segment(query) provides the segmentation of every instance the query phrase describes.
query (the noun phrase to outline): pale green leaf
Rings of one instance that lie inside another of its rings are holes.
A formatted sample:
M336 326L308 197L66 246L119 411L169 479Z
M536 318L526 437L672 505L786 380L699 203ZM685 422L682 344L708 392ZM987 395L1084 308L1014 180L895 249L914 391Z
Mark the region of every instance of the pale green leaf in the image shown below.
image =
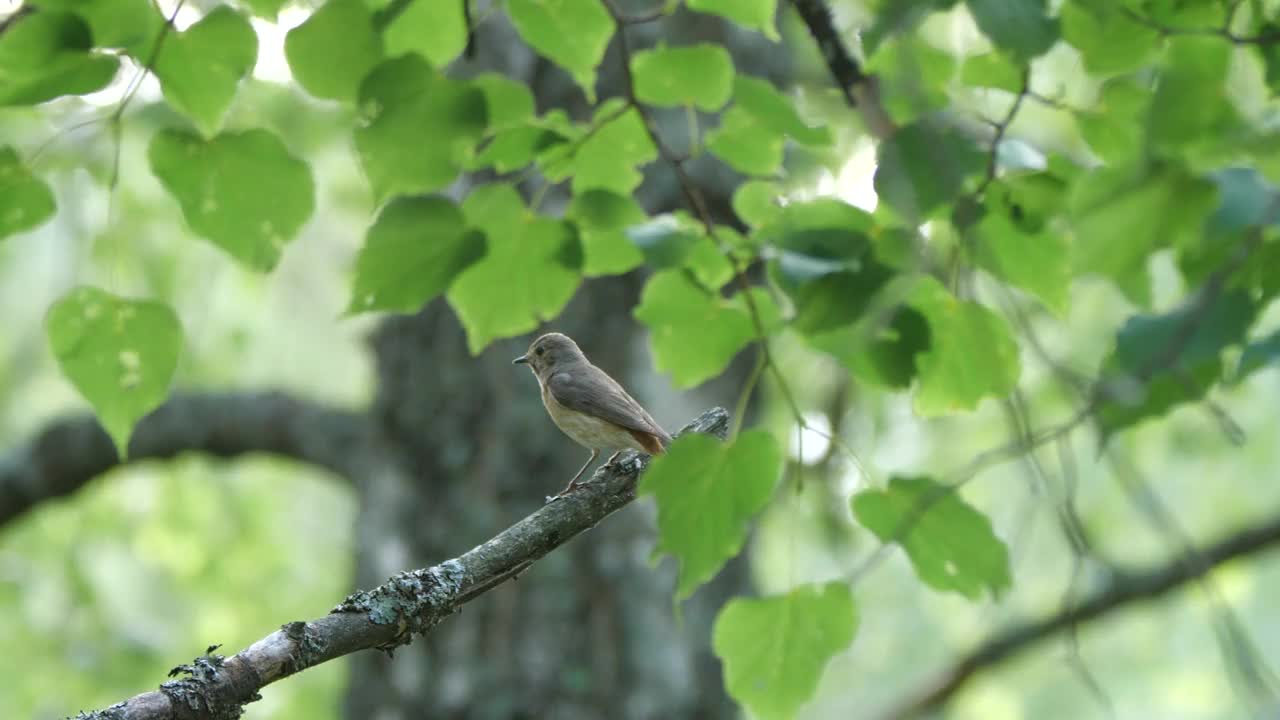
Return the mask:
M19 18L0 35L0 107L8 105L34 105L65 95L85 94L104 88L115 75L119 62L116 57L91 53L93 42L89 25L78 16L64 12L44 10Z
M654 496L658 510L658 543L654 552L670 554L678 560L679 568L676 596L680 599L688 597L697 587L713 578L726 561L741 552L751 519L767 504L781 475L783 455L772 435L760 429L741 433L731 444L707 435L690 434L677 439L667 452L655 458L641 480L638 493Z
M485 257L466 268L454 281L446 296L467 331L468 348L476 355L495 339L522 334L536 328L539 323L557 315L572 297L581 280L582 248L575 227L568 222L535 215L526 209L518 193L510 184L492 184L474 190L464 203L463 210L470 226L481 230L485 234L487 251Z
M147 153L152 172L181 206L185 219L195 233L213 242L252 270L268 271L276 265L286 244L293 239L314 211L314 184L308 164L292 155L278 137L263 128L224 133L206 141L185 131L165 130L154 135Z
M927 318L930 330L930 348L918 358L919 384L915 397L915 407L920 414L929 416L976 408L981 399L1003 397L1015 388L1020 372L1018 349L1004 320L997 314L978 303L957 299L934 279L929 277L922 280L913 292L909 303Z
M565 216L576 223L582 240L584 256L583 274L588 277L625 273L643 263L644 257L639 249L626 234L626 228L644 222L646 215L634 198L605 190L595 189L573 196Z
M984 515L964 501L955 490L926 477L894 477L886 490L871 489L857 493L852 499L852 509L859 523L873 532L881 542L899 544L906 552L917 574L924 583L938 590L956 592L970 599L978 599L986 589L994 598L1012 585L1007 547L995 534L989 521Z
M733 61L727 50L719 45L702 44L684 47L662 47L633 54L631 65L637 100L648 104L667 107L690 106L709 112L721 109L728 101L733 91L734 75Z
M525 41L539 53L565 69L583 89L589 101L595 101L595 74L615 29L612 18L601 0L508 0L507 9L513 24Z
M362 0L329 0L302 23L288 32L285 42L285 55L295 80L310 94L322 98L351 102L356 98L363 80L384 57L383 38L376 30L372 13Z
M467 28L464 13L464 0L413 0L382 30L387 57L399 55L405 52L417 52L439 68L445 67L464 50L467 40Z
M716 620L713 630L713 649L724 665L725 685L730 695L761 720L783 720L794 717L799 709L815 694L827 663L853 642L858 621L854 600L847 584L833 582L822 585L803 585L784 595L761 598L735 598L726 603Z
M688 7L693 10L720 15L746 27L758 30L766 37L775 41L780 40L774 18L777 0L688 0Z
M93 407L123 459L134 424L166 399L183 343L180 323L171 309L163 303L121 298L96 288L83 286L73 290L52 305L46 319L46 330L52 351L62 372Z
M206 137L215 133L234 98L240 82L253 68L257 58L257 35L247 18L225 6L216 8L184 32L169 35L164 41L155 64L155 71L168 103L191 119Z
M0 239L37 227L52 217L56 209L55 198L49 186L36 176L23 164L13 149L6 146L0 146Z

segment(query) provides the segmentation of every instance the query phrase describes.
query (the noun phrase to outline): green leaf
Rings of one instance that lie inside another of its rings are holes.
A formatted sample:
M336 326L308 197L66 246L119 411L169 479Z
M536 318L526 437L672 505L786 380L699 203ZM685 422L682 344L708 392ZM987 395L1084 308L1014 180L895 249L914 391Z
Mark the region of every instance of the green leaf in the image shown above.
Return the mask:
M149 55L149 50L165 21L150 0L35 0L31 4L43 9L73 12L85 20L91 29L93 45L98 48L123 48L139 59L146 59Z
M468 229L462 211L449 200L439 197L398 197L384 207L366 235L366 241L358 257L352 298L347 312L379 310L414 312L431 299L444 292L461 272L485 255L485 240L482 234Z
M677 439L665 454L657 456L641 479L639 493L654 496L657 506L658 541L654 554L668 553L678 560L680 570L675 597L682 599L690 596L697 587L713 578L724 563L742 550L751 520L768 502L781 475L783 455L772 435L761 429L741 433L732 443L724 443L709 435L690 434Z
M594 188L610 190L620 194L630 194L644 178L635 166L647 164L657 158L657 150L646 131L643 121L635 109L631 109L604 124L579 147L574 157L575 172L573 176L572 187L575 195Z
M507 0L507 10L512 22L525 41L540 54L565 69L583 89L589 102L595 103L595 74L615 29L611 16L600 0Z
M688 0L688 7L696 11L715 14L725 17L743 26L759 30L765 37L776 42L780 40L775 24L776 0Z
M232 102L240 82L253 68L257 58L257 35L247 18L223 5L215 9L184 32L171 35L164 40L155 64L155 71L168 103L192 120L206 137L215 133Z
M783 206L780 201L784 194L776 183L762 180L749 180L737 186L731 201L734 212L744 224L756 227L763 226L777 216Z
M29 171L11 147L0 146L0 239L37 227L53 216L56 208L54 195L48 185Z
M1177 36L1169 39L1164 69L1151 104L1148 128L1152 143L1160 147L1172 150L1225 133L1236 116L1226 96L1226 81L1232 46L1224 39L1188 36Z
M966 180L984 168L984 155L969 138L952 129L940 129L924 123L903 126L889 139L880 144L874 186L880 198L900 216L911 221L923 220L958 197Z
M766 720L792 718L816 691L824 669L830 660L853 642L858 621L852 593L844 583L801 586L784 595L762 598L735 598L726 603L716 620L713 630L713 650L724 664L725 684L730 695L754 715Z
M151 170L168 192L178 200L188 224L195 233L213 242L250 269L269 272L277 263L285 245L295 237L314 210L314 184L308 164L290 154L283 142L268 130L252 129L240 132L225 132L207 141L186 131L164 130L153 136L148 153Z
M1083 2L1076 0L1063 3L1060 12L1060 20L1063 39L1079 51L1083 59L1085 69L1093 76L1103 76L1134 71L1147 64L1159 42L1157 31L1134 20L1125 13L1121 5L1110 0Z
M484 93L486 103L488 124L490 131L494 131L521 127L535 116L535 102L531 91L527 85L493 72L486 72L472 79L472 83Z
M1051 310L1062 317L1066 313L1071 276L1070 249L1066 239L1057 233L1049 230L1033 233L1024 232L1008 214L998 211L986 213L971 231L976 264L996 276L1037 296Z
M1148 144L1146 113L1153 93L1130 75L1111 79L1104 83L1099 93L1099 100L1094 111L1076 113L1075 120L1082 136L1092 151L1111 166L1129 165L1142 157Z
M784 134L802 145L821 147L830 145L833 139L827 127L814 127L805 122L797 110L795 101L780 92L767 80L739 73L735 78L733 95L735 106L744 110L760 124L780 134Z
M706 147L729 166L746 175L770 175L777 171L783 161L785 141L785 136L760 123L754 116L735 105L722 115L720 126L706 135Z
M1259 308L1244 290L1228 290L1203 309L1195 299L1175 311L1160 315L1139 315L1131 317L1117 334L1115 348L1102 363L1103 401L1096 413L1104 440L1119 431L1150 418L1158 417L1179 404L1198 401L1223 375L1222 351L1229 346L1242 344Z
M46 330L52 351L62 372L93 407L123 459L126 454L128 440L137 421L161 404L166 398L182 347L182 329L173 311L163 303L120 298L97 288L83 286L73 290L52 305L46 318Z
M886 490L868 490L857 493L851 501L853 512L859 523L871 530L883 543L896 542L905 550L917 574L924 583L937 590L955 592L975 601L986 590L995 598L1011 586L1008 552L1003 542L995 535L990 522L984 515L964 501L955 490L926 477L894 477Z
M929 277L922 280L913 293L910 304L928 318L931 340L930 349L918 357L919 385L915 398L915 408L921 415L932 416L958 410L973 410L984 397L1003 397L1015 388L1020 372L1018 349L1006 324L1001 317L978 303L958 300L935 280Z
M574 226L567 222L536 215L527 210L515 188L505 183L479 187L464 201L463 210L470 226L482 230L486 238L487 254L458 275L447 293L448 301L465 327L470 351L476 355L495 339L517 335L535 329L538 323L556 316L570 300L579 285L582 262L582 248Z
M383 59L383 37L376 31L372 13L362 0L329 0L303 23L289 31L285 40L285 56L295 79L307 92L316 97L349 102L355 99L364 79ZM361 95L361 104L368 101Z
M932 112L948 108L952 105L951 88L955 71L955 59L951 54L931 46L916 34L906 34L881 44L868 59L865 70L877 78L883 104L893 120L901 125L909 124Z
M408 52L418 52L436 67L443 68L464 51L468 39L463 0L412 0L390 23L382 32L387 56L395 56Z
M634 79L636 97L640 102L661 107L690 106L709 112L717 111L728 102L734 87L734 68L732 58L724 47L708 44L683 47L662 47L633 54L631 68Z
M717 293L700 286L692 277L679 270L667 270L654 274L645 286L640 303L634 310L634 316L650 329L656 367L659 371L670 373L677 387L692 387L720 374L737 353L757 336L749 312L741 298L726 301ZM764 291L757 288L752 292L758 306L772 316L765 321L776 319L777 311Z
M1048 51L1058 39L1059 31L1057 22L1046 14L1044 0L966 0L967 5L980 30L998 47L1009 52L1023 64Z
M1280 366L1280 329L1269 335L1249 343L1242 353L1233 377L1233 382L1237 383L1242 381L1254 372L1270 365Z
M583 274L588 277L625 273L644 263L644 257L638 247L627 237L626 228L644 222L647 216L633 197L605 190L593 189L573 197L564 216L577 224L583 246L584 256Z
M418 55L410 54L384 62L372 71L361 84L359 98L367 123L355 130L355 142L361 162L376 197L381 201L393 195L432 192L443 189L455 180L467 164L487 125L485 92L470 85L444 77Z
M974 87L993 88L1018 93L1022 90L1023 80L1023 70L1007 56L996 52L970 56L965 59L961 68L961 81L967 85Z
M1177 246L1185 236L1197 234L1216 203L1216 192L1212 182L1192 177L1175 167L1144 166L1099 168L1075 183L1070 205L1074 241L1073 248L1075 271L1096 273L1110 279L1133 300L1142 306L1149 303L1150 291L1146 263L1151 252L1166 246Z
M12 105L34 105L65 95L78 95L100 90L108 84L115 75L119 62L114 56L92 54L93 43L89 25L78 16L63 12L43 10L20 18L0 34L0 107Z
M682 266L695 243L704 236L702 226L684 214L664 214L627 227L625 233L628 238L643 254L644 261L654 268L663 269Z
M496 135L468 164L469 169L478 169L490 167L500 173L509 173L527 166L540 154L548 149L564 143L566 139L554 132L537 125L529 125L505 130Z
M810 345L835 357L860 380L871 385L894 390L905 390L917 376L920 355L931 347L931 338L928 322L922 314L910 307L902 306L895 311L890 321L882 327L873 326L874 332L869 338L862 327L846 326L827 332L806 336Z

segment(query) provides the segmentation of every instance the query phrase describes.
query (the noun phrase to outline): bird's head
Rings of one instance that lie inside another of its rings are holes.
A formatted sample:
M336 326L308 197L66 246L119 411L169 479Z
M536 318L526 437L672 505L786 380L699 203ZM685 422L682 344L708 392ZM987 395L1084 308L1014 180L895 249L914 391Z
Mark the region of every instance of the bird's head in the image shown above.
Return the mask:
M586 357L575 342L566 335L559 333L547 333L534 340L525 354L514 359L512 364L528 364L537 377L543 377L548 373L570 364L578 362L586 362Z

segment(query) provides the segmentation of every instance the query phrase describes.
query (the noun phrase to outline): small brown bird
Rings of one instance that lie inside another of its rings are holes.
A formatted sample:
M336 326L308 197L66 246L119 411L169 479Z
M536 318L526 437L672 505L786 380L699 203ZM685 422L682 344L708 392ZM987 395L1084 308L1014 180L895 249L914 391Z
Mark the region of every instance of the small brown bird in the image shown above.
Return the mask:
M623 448L654 454L662 454L673 438L609 375L591 363L572 339L560 333L548 333L536 339L525 354L513 360L513 364L528 364L538 381L543 402L552 420L566 435L591 451L591 456L565 488L556 497L562 496L578 487L578 480L603 450L617 450L605 463L611 462Z

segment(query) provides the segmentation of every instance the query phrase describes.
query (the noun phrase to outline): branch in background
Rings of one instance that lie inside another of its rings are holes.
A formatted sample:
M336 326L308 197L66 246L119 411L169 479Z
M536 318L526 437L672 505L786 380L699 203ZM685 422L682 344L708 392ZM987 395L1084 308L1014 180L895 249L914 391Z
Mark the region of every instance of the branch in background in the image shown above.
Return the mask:
M1260 524L1240 529L1198 552L1194 563L1181 554L1161 565L1143 570L1117 573L1105 588L1054 615L1036 621L1014 626L996 635L949 667L924 686L906 702L885 714L886 718L908 718L920 716L948 701L978 672L1003 662L1043 640L1082 623L1097 619L1129 603L1157 598L1207 574L1211 569L1234 559L1269 549L1280 544L1280 510Z
M845 45L835 27L831 13L824 0L791 0L815 42L825 64L849 106L858 110L869 133L878 140L885 140L894 134L896 127L880 100L875 77L864 73L859 63Z
M188 451L228 458L259 452L293 458L351 478L356 452L371 447L372 432L363 414L328 407L278 392L177 395L142 420L134 430L126 463L158 458L170 458ZM41 502L72 493L91 480L122 463L110 438L93 415L82 415L53 422L24 445L0 457L0 526Z
M170 672L189 676L161 684L161 690L141 694L104 710L77 716L80 720L208 719L239 717L245 704L257 699L260 688L312 666L364 649L393 649L426 632L474 598L517 574L536 560L593 526L635 498L636 483L647 462L629 450L616 462L597 470L592 480L577 491L547 505L466 554L432 567L400 573L379 587L351 595L326 616L307 622L292 622L229 658L208 654ZM706 411L676 435L694 432L725 436L729 414L721 408Z

